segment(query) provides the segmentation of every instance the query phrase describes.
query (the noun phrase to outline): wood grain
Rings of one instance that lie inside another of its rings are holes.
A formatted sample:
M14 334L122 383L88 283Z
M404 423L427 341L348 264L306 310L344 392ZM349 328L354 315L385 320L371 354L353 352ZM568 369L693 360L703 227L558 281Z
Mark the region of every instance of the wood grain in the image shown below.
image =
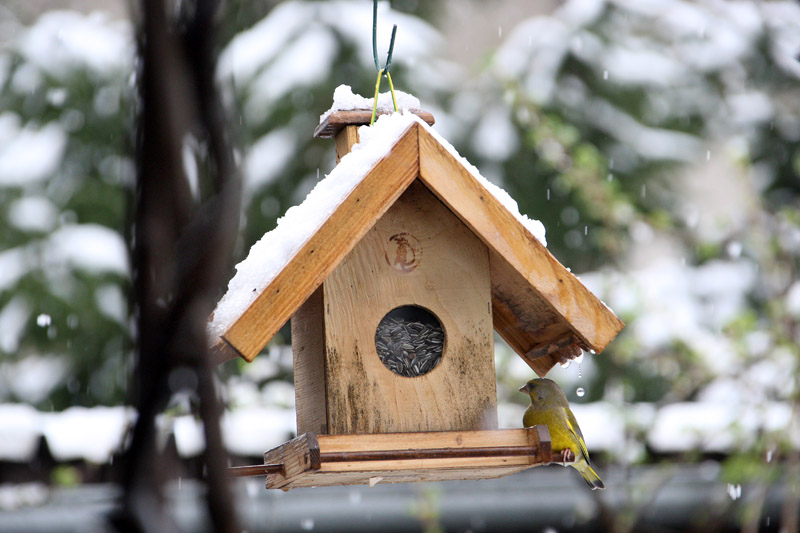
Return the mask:
M239 352L244 359L251 361L300 306L320 285L341 260L394 202L419 173L417 134L418 128L415 123L396 143L391 153L379 161L320 228L300 249L259 296L226 331L223 338Z
M324 282L326 352L326 377L328 400L328 434L374 433L496 428L496 392L488 253L485 245L424 186L416 181L406 191L354 248ZM375 346L376 329L381 319L392 309L406 305L419 306L433 313L442 324L445 332L445 345L441 363L428 374L412 378L400 376L387 369L379 359ZM411 244L398 253L396 241L398 235Z
M351 151L352 147L359 142L358 126L354 125L345 125L335 136L335 148L337 159L337 164L340 162L341 158Z
M303 434L292 440L264 453L264 464L283 464L282 472L270 472L266 477L266 488L280 488L292 480L301 477L310 471L318 470L320 466L319 457L319 447L317 436L313 434Z
M542 331L552 331L553 322L562 322L580 341L582 348L601 352L623 327L622 322L581 284L579 280L554 258L545 247L472 176L431 134L420 127L419 138L420 162L420 179L489 247L492 274L493 296L497 308L503 306L503 314L495 326L504 338L517 339L521 329L531 340L525 345L536 347L555 342L558 338L544 339L540 336ZM532 368L543 376L556 362L550 358L539 358L544 364ZM511 346L519 353L521 342ZM518 291L518 286L527 289Z
M325 329L323 316L324 296L322 286L312 294L294 315L291 320L292 343L297 429L298 436L307 433L324 434L328 433L325 369L324 353Z

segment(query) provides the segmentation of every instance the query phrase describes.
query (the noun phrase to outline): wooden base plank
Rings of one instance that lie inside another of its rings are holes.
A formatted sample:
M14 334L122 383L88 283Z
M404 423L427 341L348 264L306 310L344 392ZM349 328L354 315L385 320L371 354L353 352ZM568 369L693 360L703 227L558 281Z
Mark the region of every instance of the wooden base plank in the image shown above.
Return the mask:
M283 463L283 473L269 473L266 482L267 488L280 488L285 490L302 487L427 481L465 479L482 479L500 477L536 466L550 463L553 459L549 433L544 425L518 429L371 434L341 435L321 435L305 434L265 453L265 464Z

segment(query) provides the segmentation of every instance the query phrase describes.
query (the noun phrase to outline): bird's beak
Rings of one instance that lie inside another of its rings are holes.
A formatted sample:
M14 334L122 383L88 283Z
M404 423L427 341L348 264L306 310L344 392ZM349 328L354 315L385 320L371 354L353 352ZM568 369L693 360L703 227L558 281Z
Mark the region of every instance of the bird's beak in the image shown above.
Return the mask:
M531 384L527 383L526 384L519 388L518 390L521 392L525 393L529 393L530 389L530 385Z

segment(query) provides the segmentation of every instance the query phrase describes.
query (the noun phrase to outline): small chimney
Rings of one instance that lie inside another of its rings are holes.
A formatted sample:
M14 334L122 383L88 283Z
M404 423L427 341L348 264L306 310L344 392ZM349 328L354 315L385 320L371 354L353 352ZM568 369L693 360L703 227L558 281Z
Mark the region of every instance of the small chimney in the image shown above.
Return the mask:
M313 136L317 138L334 138L338 163L351 149L354 144L358 143L358 126L369 125L372 117L372 110L351 110L333 111L316 127ZM416 115L429 125L433 125L435 120L432 114L425 111L411 109L410 112ZM378 115L387 114L379 111Z

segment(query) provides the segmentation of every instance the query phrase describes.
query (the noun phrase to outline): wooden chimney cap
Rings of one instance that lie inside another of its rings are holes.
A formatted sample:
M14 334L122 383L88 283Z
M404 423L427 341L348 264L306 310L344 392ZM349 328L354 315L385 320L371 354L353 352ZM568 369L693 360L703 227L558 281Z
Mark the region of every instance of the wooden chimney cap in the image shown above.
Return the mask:
M372 110L360 110L333 111L315 128L314 134L314 138L334 138L345 126L360 126L370 124L372 116ZM417 109L412 109L407 111L419 117L429 125L433 125L435 122L433 115L429 112ZM378 115L386 114L389 112L383 111L378 111Z

